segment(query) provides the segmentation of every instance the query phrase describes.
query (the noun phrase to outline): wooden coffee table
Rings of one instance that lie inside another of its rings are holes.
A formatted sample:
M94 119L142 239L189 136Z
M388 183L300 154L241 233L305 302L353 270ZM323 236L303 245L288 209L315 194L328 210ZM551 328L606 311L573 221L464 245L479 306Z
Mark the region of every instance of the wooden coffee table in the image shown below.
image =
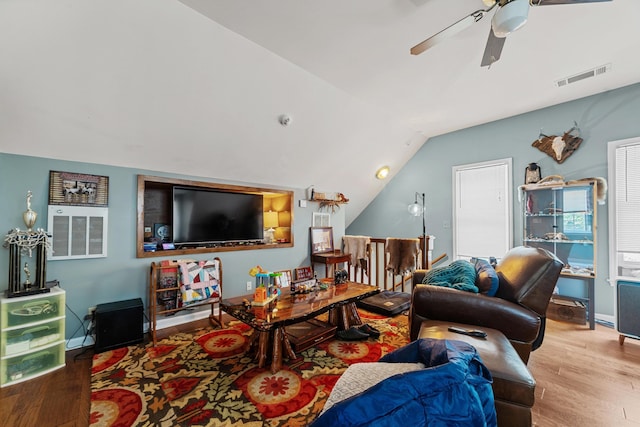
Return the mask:
M282 368L283 352L291 360L296 358L285 329L286 326L305 321L313 318L328 311L328 322L339 330L345 330L354 325L362 324L354 302L378 293L379 289L369 285L352 282L339 285L330 285L327 290L320 290L305 294L291 294L289 290L283 290L282 295L267 306L246 306L245 301L251 301L251 295L237 297L222 300L220 304L221 309L233 317L251 326L254 331L250 341L250 346L254 348L257 340L256 357L260 368L264 367L269 356L271 356L270 372L275 373Z

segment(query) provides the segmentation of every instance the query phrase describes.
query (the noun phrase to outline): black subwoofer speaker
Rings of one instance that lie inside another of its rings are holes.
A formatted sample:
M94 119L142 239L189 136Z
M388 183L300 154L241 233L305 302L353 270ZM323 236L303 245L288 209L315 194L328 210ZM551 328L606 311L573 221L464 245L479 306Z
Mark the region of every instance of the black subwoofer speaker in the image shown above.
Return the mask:
M95 316L96 339L94 349L95 353L139 343L143 341L143 304L140 298L96 305Z
M640 337L640 316L638 316L638 310L640 307L640 283L619 281L617 284L617 326L618 332L636 337Z

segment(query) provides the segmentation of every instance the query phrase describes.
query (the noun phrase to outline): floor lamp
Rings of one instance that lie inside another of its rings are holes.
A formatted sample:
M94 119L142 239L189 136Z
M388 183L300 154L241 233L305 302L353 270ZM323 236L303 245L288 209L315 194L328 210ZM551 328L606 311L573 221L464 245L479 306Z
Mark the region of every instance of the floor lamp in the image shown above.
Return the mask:
M428 268L427 263L427 240L426 233L425 210L425 193L421 193L415 192L415 196L414 203L408 205L408 212L413 216L418 216L422 215L422 241L423 245L422 252L422 268ZM418 198L420 198L422 203L420 205L418 202Z

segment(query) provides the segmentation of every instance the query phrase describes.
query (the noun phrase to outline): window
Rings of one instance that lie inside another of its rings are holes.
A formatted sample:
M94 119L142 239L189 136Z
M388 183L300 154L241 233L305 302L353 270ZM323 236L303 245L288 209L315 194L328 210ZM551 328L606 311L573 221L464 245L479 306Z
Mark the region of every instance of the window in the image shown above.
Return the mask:
M611 279L623 277L639 279L640 275L640 217L637 212L640 211L640 137L618 141L609 142L609 172L610 200L609 204L610 226L609 234L610 244L610 273Z
M591 226L588 213L592 211L590 204L590 194L588 190L583 188L578 188L574 189L568 188L563 191L563 213L562 217L563 223L563 230L565 234L569 234L590 232Z
M493 161L453 167L454 191L454 225L453 229L454 237L454 259L468 259L472 257L487 258L491 256L499 258L511 248L513 223L512 210L511 159L503 159Z

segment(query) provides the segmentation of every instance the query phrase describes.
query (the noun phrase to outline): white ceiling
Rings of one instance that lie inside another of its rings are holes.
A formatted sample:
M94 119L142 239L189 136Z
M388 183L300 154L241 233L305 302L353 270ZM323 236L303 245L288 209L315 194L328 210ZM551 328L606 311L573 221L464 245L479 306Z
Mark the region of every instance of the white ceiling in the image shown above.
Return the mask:
M0 151L124 166L258 184L343 192L350 200L345 218L349 224L385 185L373 177L377 167L388 163L395 174L429 137L545 107L640 81L640 0L619 0L603 3L531 7L528 24L508 37L500 60L489 69L479 67L490 26L491 14L461 33L418 56L409 55L409 48L473 11L484 7L481 0L257 0L93 0L3 0L0 4L0 83ZM555 87L555 80L611 63L609 73L560 88ZM287 128L277 124L279 114L290 114L293 120Z

